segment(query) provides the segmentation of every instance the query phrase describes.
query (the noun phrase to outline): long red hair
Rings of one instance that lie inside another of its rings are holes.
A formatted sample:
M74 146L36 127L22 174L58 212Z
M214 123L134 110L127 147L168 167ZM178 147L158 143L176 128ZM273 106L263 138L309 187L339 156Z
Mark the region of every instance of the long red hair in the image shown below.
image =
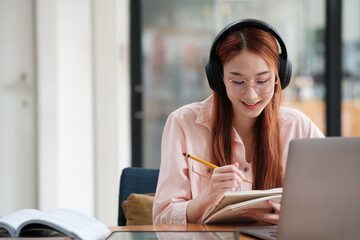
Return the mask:
M263 58L268 65L273 69L276 75L276 83L273 97L269 103L258 117L255 124L253 149L250 149L252 158L251 161L253 172L253 189L266 189L283 186L283 174L281 158L282 154L282 145L280 135L280 126L279 113L281 94L281 88L279 82L278 71L279 55L277 42L271 34L262 30L254 28L247 28L240 31L229 33L219 45L217 49L217 53L222 64L230 60L245 49ZM222 95L215 92L213 93L214 105L212 120L213 129L212 134L212 150L213 162L221 166L231 164L232 145L232 141L231 137L233 112L231 103L226 94ZM223 82L223 79L218 80Z

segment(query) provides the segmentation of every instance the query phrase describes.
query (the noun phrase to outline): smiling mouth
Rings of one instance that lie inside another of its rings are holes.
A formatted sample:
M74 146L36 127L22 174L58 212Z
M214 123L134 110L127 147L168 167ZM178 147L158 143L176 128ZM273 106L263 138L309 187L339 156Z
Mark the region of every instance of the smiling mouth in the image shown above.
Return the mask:
M243 102L247 105L252 106L259 103L260 102L253 103L249 103Z
M256 109L260 102L250 103L242 102L244 106L248 109Z
M245 104L251 106L258 104L260 102L250 103L242 102Z

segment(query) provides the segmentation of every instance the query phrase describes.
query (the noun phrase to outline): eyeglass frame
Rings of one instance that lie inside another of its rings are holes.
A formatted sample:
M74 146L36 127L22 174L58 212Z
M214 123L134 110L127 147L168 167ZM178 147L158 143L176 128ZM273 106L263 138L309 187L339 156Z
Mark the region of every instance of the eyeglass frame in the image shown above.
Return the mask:
M279 82L277 79L277 77L275 77L275 79L273 87L269 92L264 92L266 93L259 92L255 85L257 81L256 81L252 83L248 83L248 81L244 80L240 80L244 82L245 82L246 86L245 84L244 92L238 94L242 94L241 95L245 93L248 88L248 86L250 86L259 94L267 94L272 92L270 91L273 91L275 87ZM226 82L224 80L225 84L225 87L227 87L230 82L234 82L234 80L238 80L240 79L232 78L230 80ZM270 80L265 80L268 81Z

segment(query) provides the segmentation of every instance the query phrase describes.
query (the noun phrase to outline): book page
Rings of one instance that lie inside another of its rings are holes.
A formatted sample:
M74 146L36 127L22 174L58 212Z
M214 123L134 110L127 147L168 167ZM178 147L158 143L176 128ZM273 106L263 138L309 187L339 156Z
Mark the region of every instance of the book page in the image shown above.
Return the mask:
M256 190L237 192L225 192L224 196L210 213L209 215L211 215L225 207L231 204L233 204L261 197L269 196L273 195L282 194L283 188L272 188L274 189L264 190Z
M39 223L48 226L73 238L78 239L86 239L93 240L104 239L111 233L107 226L94 218L73 210L67 209L58 209L31 220L21 225L18 235L21 236L21 232L31 228L32 225L39 227Z
M270 209L270 207L267 203L267 201L271 199L272 200L278 202L282 201L281 200L282 196L281 194L279 195L275 195L269 196L253 199L246 201L229 205L220 210L212 215L205 219L204 223L238 223L243 222L254 221L253 219L249 218L243 218L241 217L241 213L246 209L250 209L254 208L259 209Z
M23 209L10 214L1 218L0 219L0 228L6 229L9 234L10 232L10 236L14 237L16 232L16 231L21 224L35 217L37 217L43 214L42 212L34 209ZM0 233L0 236L3 236L5 233Z

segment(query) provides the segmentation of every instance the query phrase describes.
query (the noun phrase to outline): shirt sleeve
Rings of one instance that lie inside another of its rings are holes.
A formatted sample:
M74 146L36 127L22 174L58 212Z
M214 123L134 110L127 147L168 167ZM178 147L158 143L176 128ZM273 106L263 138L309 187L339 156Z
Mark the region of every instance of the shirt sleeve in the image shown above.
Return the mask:
M186 210L190 200L192 200L189 176L188 164L182 153L185 149L185 132L181 123L181 118L174 113L171 113L165 125L161 145L161 161L159 177L154 201L153 208L153 224L183 224L187 222L186 214Z

